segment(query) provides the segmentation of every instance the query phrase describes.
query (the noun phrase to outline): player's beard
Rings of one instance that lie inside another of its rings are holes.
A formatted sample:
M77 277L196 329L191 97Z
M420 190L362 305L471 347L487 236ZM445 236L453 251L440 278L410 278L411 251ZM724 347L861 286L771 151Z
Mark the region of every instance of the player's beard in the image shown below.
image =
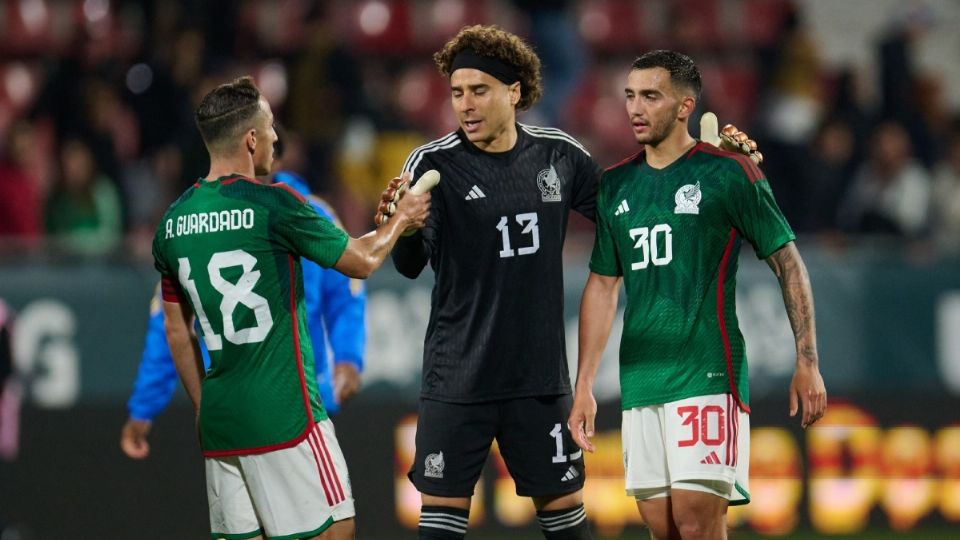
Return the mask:
M668 138L677 125L677 115L679 112L679 105L661 122L653 121L650 125L650 131L646 138L642 138L638 137L637 143L656 147L667 138Z

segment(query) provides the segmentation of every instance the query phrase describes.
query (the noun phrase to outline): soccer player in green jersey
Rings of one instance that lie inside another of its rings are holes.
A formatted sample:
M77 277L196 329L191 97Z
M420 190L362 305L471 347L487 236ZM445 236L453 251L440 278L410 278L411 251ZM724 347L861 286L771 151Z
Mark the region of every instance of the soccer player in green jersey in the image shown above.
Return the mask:
M627 300L620 351L620 378L622 397L622 433L626 485L654 539L726 539L725 516L728 505L749 503L747 467L749 463L749 402L744 341L738 328L734 298L740 239L750 241L759 257L766 260L778 278L796 343L797 365L790 387L790 415L796 415L802 402L802 426L808 426L824 415L827 394L818 368L812 295L807 272L793 241L795 236L776 205L767 179L747 157L723 151L690 136L687 125L700 94L700 73L690 58L672 51L653 51L636 59L626 80L626 108L641 152L604 172L597 197L596 237L580 311L579 368L569 426L579 447L591 452L596 408L592 388L602 352L611 330L621 283L625 283Z
M430 195L407 195L398 201L397 218L356 240L319 215L305 198L284 184L265 185L253 177L270 173L276 136L271 108L248 76L217 87L202 99L195 117L211 159L210 172L172 204L158 226L153 248L156 269L160 270L166 335L179 375L198 414L199 435L205 461L212 538L353 538L354 505L345 461L317 389L312 348L306 323L301 256L355 278L365 278L378 268L404 230L422 228L429 211ZM206 376L192 325L195 315L212 361Z

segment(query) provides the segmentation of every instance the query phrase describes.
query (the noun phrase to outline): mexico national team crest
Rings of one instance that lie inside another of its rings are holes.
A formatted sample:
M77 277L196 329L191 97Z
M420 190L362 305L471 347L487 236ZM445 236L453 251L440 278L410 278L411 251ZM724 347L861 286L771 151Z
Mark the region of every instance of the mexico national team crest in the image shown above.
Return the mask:
M541 170L538 174L537 179L537 183L541 193L543 202L557 202L561 201L561 181L552 163L549 168Z
M675 193L675 214L699 214L699 206L702 196L699 181L695 185L689 184L683 186Z
M425 469L424 476L432 478L443 478L443 472L445 465L442 452L429 454L424 461Z

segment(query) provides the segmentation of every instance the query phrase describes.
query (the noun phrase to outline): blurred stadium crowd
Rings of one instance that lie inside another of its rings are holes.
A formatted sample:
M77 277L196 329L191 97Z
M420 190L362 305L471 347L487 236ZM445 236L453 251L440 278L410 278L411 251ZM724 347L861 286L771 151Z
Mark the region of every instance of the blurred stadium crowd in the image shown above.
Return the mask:
M201 0L3 0L0 9L0 252L7 257L28 253L147 257L156 221L178 193L207 172L206 153L192 120L195 102L213 86L244 73L254 74L286 131L283 167L303 174L316 192L332 201L350 233L372 228L373 202L413 148L455 128L445 85L429 56L464 24L498 24L530 39L543 59L546 98L520 121L559 127L581 139L600 164L611 164L636 149L623 111L622 84L627 66L638 53L653 48L673 48L692 55L703 71L705 91L702 107L745 129L759 142L766 157L764 168L784 211L797 231L844 244L875 236L896 239L948 254L960 253L960 112L950 103L941 78L917 67L917 44L939 21L936 5L904 1L891 10L869 53L876 82L868 82L858 66L827 66L811 29L809 10L819 0L584 0L580 1L436 0Z

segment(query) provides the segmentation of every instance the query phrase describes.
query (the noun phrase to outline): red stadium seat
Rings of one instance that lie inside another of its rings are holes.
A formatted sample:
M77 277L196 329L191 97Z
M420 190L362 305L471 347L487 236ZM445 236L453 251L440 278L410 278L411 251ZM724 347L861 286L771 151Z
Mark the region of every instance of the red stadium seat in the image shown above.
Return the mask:
M579 31L586 44L595 52L612 54L636 51L642 43L650 37L644 26L640 2L625 0L587 0L580 5Z
M717 0L668 0L668 25L670 34L668 38L674 48L688 53L688 54L718 46L721 42L721 34Z
M411 22L414 45L420 52L429 53L438 49L464 26L475 24L486 24L490 22L491 16L489 3L485 0L438 0L429 2L417 2L412 5Z
M354 47L363 52L369 53L402 55L411 52L414 46L410 17L411 10L409 2L390 0L365 0L355 4L352 9L349 26L349 37Z
M785 17L791 8L791 2L787 0L745 0L739 4L740 12L738 19L741 25L737 34L739 38L745 40L749 45L758 46L765 46L770 45L777 39Z

